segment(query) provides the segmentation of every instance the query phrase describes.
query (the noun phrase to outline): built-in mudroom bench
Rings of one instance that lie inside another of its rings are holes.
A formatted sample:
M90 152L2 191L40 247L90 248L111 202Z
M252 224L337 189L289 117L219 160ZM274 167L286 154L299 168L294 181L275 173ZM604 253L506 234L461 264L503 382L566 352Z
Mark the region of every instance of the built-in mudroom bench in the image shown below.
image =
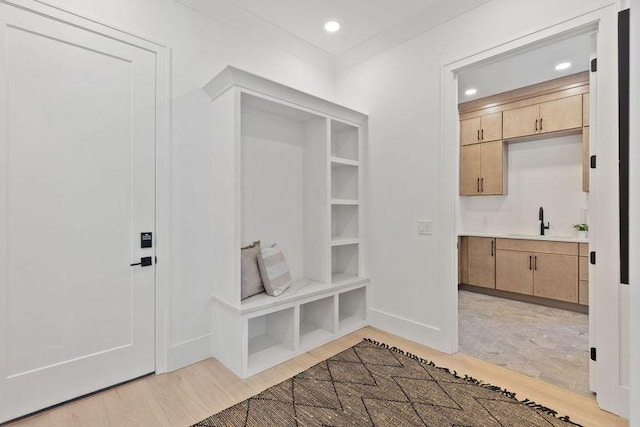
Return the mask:
M489 233L467 233L459 237L459 288L478 292L582 312L588 312L588 244L586 239L563 237Z
M367 116L358 112L232 67L227 67L203 88L212 101L213 160L216 205L213 210L215 265L216 277L212 278L214 313L214 355L240 378L245 378L367 325L367 298L369 282L363 267L362 228L362 147L365 142ZM290 287L277 297L262 293L241 299L241 248L257 241L264 246L276 243L285 255L291 277Z

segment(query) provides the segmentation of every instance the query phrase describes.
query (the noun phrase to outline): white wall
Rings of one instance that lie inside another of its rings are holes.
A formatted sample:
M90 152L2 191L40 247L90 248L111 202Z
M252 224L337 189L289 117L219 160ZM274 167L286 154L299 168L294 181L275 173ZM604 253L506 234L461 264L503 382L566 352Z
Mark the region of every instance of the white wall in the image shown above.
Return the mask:
M638 143L640 139L640 120L630 120L630 139L631 143L630 152L630 203L630 260L636 260L630 264L630 304L631 309L630 328L630 360L637 362L631 366L631 409L630 418L632 427L640 427L640 373L640 343L640 265L637 261L640 257L640 225L637 220L640 216L640 147ZM631 61L630 82L631 86L630 117L635 118L640 117L640 0L631 0Z
M461 197L461 230L467 232L482 232L539 234L538 208L544 207L545 223L549 221L552 227L544 233L551 236L577 236L577 232L571 225L583 222L584 211L588 206L588 193L582 192L582 135L574 135L562 137L508 144L508 196Z
M372 281L372 320L376 325L436 348L443 348L444 337L440 331L448 321L448 313L440 308L444 298L439 280L442 273L439 254L444 241L455 237L439 235L441 221L440 192L442 179L456 172L445 169L441 162L441 66L580 15L612 3L606 0L526 1L495 0L339 74L337 82L337 101L369 113L369 139L365 162L368 167L365 197L368 216L366 226L368 237L366 243L368 272ZM434 234L430 237L419 237L416 232L416 221L420 218L432 218ZM554 216L549 212L551 221L555 222ZM535 225L536 210L532 214Z
M275 46L275 41L246 30L242 23L235 24L226 16L227 23L208 17L172 0L49 0L50 3L152 40L171 48L172 58L172 107L171 143L172 147L172 213L172 259L158 262L171 262L168 365L169 370L180 367L211 355L212 310L211 303L211 283L216 271L212 271L210 240L215 239L209 227L215 204L208 195L214 184L211 178L211 102L200 88L228 64L235 66L325 98L334 97L334 77L330 63L325 66L314 65Z

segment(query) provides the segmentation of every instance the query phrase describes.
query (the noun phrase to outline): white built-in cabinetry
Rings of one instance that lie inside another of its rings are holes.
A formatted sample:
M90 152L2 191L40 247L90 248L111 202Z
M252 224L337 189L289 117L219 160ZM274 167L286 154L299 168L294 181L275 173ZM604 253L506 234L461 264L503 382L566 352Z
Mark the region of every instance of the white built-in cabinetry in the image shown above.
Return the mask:
M215 309L215 356L240 377L247 377L366 325L367 295L368 281L363 270L362 229L362 174L361 155L367 120L366 115L232 67L227 67L203 88L212 100L215 195L214 223L215 275L212 280ZM292 287L278 298L262 294L240 301L240 248L260 239L263 245L278 243L285 253L293 279Z

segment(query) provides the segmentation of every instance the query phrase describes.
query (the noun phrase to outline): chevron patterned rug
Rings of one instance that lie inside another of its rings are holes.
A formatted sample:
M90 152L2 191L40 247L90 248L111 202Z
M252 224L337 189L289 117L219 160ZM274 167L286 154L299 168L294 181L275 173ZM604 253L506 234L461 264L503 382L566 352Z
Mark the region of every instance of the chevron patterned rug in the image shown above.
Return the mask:
M261 393L200 422L196 427L227 426L268 427L301 426L358 426L390 426L394 427L415 426L476 426L481 427L528 426L578 426L566 417L558 417L555 411L527 400L518 401L514 394L498 387L489 385L470 377L460 377L455 373L399 349L369 340L366 340Z

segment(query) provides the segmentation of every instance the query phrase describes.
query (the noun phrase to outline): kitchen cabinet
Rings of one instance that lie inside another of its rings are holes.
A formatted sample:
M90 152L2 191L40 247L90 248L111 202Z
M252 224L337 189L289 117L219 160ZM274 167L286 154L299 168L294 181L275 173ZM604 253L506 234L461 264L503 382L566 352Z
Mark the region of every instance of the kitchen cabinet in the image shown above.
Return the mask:
M498 249L496 257L496 289L528 295L533 295L533 253Z
M538 125L540 110L539 105L537 104L504 111L503 114L503 135L504 139L533 135L539 133Z
M503 126L502 117L502 112L497 112L463 120L460 121L460 142L462 146L467 145L494 141L502 139L502 130Z
M506 178L504 172L505 155L504 150L504 146L502 141L494 141L492 142L469 145L461 147L460 161L460 196L467 196L490 195L501 195L506 194Z
M579 250L579 282L578 299L579 304L584 305L589 305L589 261L588 254L589 256L588 244L581 242Z
M495 288L495 238L471 237L467 237L467 243L466 247L467 257L467 266L468 270L467 275L468 284L489 288Z
M576 129L582 127L583 115L583 104L582 95L576 95L574 96L562 98L540 104L540 123L539 125L540 133L548 133L572 129Z
M589 93L585 93L582 97L583 105L582 112L583 110L583 126L586 126L585 127L590 125L590 95Z
M577 129L583 126L583 102L582 95L573 95L540 103L507 110L503 112L503 137L506 139L549 133L573 129Z
M460 259L460 271L461 283L494 289L498 291L578 304L588 305L588 278L587 257L582 255L587 253L587 249L580 247L578 243L528 239L516 239L467 236L461 238L464 259Z
M578 302L578 257L576 256L553 254L542 254L534 253L533 258L534 284L534 295L540 297L576 303Z
M496 239L497 256L496 267L496 289L497 289L551 299L576 303L578 302L578 243L515 239Z

